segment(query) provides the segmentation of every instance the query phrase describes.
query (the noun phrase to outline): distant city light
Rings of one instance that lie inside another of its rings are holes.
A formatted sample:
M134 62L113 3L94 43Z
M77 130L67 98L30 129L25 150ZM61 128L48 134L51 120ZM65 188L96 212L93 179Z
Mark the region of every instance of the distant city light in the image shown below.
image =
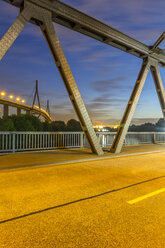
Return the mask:
M20 97L17 97L16 100L19 101L20 101Z
M113 127L114 129L118 129L120 125L114 125Z
M6 94L3 90L1 93L1 96L5 96Z
M105 127L102 125L97 125L95 126L94 127L94 128L99 129L103 129Z
M13 95L9 95L9 98L12 99L15 97Z
M20 101L23 103L25 103L25 100Z

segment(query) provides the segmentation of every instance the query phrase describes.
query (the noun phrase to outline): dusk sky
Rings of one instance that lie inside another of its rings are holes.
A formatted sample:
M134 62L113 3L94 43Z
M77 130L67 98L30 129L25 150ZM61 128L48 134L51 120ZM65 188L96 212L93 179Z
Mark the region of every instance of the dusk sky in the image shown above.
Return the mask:
M63 49L70 66L76 82L93 123L109 124L116 124L121 119L135 82L142 63L142 60L133 56L88 37L58 25L54 24ZM32 103L32 93L34 93L35 80L39 79L39 89L42 106L45 107L47 98L50 100L51 111L52 117L56 120L67 120L76 117L65 88L57 70L50 52L39 28L32 24L28 24L10 49L0 63L0 89L18 96L25 98L28 103ZM107 0L64 0L62 1L127 34L149 45L154 43L164 30L165 26L165 19L164 14L165 4L164 0ZM149 73L134 116L134 123L152 122L162 117L162 114L151 74ZM1 38L13 22L18 14L19 10L0 0L0 36ZM160 68L163 83L165 80L165 69Z

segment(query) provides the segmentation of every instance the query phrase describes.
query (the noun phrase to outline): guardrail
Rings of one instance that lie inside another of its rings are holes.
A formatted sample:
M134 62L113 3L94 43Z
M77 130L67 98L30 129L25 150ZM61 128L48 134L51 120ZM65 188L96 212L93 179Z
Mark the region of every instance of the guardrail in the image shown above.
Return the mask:
M84 136L83 132L31 132L0 132L0 152L14 152L19 151L40 150L60 148L84 147L83 146L84 140Z
M88 143L83 132L0 132L0 152L13 152L22 151L54 149L59 148L73 148L88 147ZM165 143L165 132L128 132L125 139L124 144L125 145L147 144L156 143ZM112 132L96 132L97 136L99 140L99 142L102 147L107 147L111 146L114 139L116 133Z

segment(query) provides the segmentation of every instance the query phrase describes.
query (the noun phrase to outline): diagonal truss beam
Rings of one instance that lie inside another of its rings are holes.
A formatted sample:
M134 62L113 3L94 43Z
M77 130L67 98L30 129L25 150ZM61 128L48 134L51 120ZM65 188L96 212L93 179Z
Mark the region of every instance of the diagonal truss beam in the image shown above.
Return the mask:
M85 106L73 76L68 63L65 56L61 46L51 19L51 15L50 13L46 11L43 16L43 24L40 25L43 34L47 42L54 59L54 60L59 71L63 81L68 93L70 99L76 112L81 124L83 130L85 134L91 148L93 152L99 155L102 155L103 153L101 146L100 146L92 124Z
M148 58L144 60L140 71L134 87L130 98L129 100L124 114L119 128L114 140L114 141L110 150L110 152L117 153L118 153L121 151L124 141L125 137L132 119L134 113L140 96L145 82L147 76L150 68L151 64L150 58Z
M11 46L19 35L27 23L31 19L32 11L31 6L29 6L25 5L24 9L22 11L18 16L15 21L11 26L6 33L2 38L0 41L0 60L1 60Z
M158 66L158 65L157 61L154 66L153 64L151 67L151 71L153 78L155 86L159 100L163 115L163 116L165 120L165 92L163 84L161 78Z
M165 38L165 33L164 31L154 44L151 49L152 50L156 49L163 41Z

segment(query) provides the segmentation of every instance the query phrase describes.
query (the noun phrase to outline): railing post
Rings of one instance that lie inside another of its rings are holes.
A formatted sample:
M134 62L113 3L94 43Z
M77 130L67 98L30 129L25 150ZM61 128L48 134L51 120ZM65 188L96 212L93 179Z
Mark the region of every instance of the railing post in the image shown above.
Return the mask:
M80 135L80 148L83 148L84 146L84 141L83 137L84 133L82 132Z
M124 144L126 147L127 143L127 133L124 140Z
M15 153L15 133L13 133L13 139L12 152Z
M97 132L98 136L98 141L101 147L103 146L103 137L101 140L102 134L98 133Z
M153 144L156 144L156 133L154 131L153 136Z

